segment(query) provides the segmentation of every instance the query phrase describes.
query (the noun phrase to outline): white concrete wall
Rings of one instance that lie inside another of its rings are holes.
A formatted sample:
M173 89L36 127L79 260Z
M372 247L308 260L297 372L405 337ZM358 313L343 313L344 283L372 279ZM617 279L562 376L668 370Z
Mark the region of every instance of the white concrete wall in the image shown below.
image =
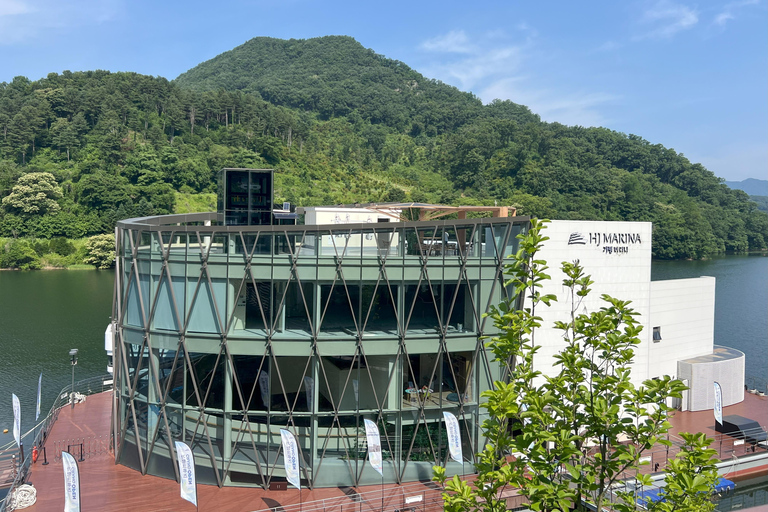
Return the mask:
M381 228L387 225L381 223L392 223L399 222L400 210L393 209L387 210L387 213L361 208L311 207L305 207L303 210L305 214L304 225L337 225L363 223L368 224L373 228L377 227ZM340 234L333 237L329 235L323 235L321 244L323 253L328 254L350 250L376 251L382 249L391 250L399 245L399 237L398 233L378 235L369 233L364 235L357 234L351 235Z
M700 278L657 281L651 282L651 308L650 321L646 328L652 336L653 327L660 327L661 341L650 343L650 356L653 363L649 368L649 377L658 377L664 375L677 376L677 361L705 355L712 354L714 341L715 277L701 277Z
M745 357L743 353L734 349L715 346L715 355L685 360L678 363L678 371L680 379L687 379L690 388L683 397L683 410L699 411L704 410L710 410L714 409L715 395L713 382L719 382L722 392L722 406L726 407L744 401L744 393ZM729 353L729 357L725 357L724 351Z
M380 219L386 222L399 222L399 218L400 210L395 209L387 210L387 213L361 208L313 207L305 207L303 210L305 214L305 225L325 225L359 223L375 223L380 222Z
M595 283L589 296L580 306L579 313L596 311L605 304L600 298L603 293L619 299L632 301L632 307L641 315L637 318L643 325L648 326L650 317L651 275L651 223L643 222L573 221L557 220L550 223L543 233L551 239L545 242L540 257L548 262L551 279L541 292L557 294L559 300L549 308L542 306L535 312L543 318L542 328L537 332L535 342L542 347L536 358L535 364L541 372L552 373L553 356L563 348L564 344L560 331L550 328L556 320L567 320L570 316L571 302L562 283L565 277L560 269L561 262L578 260ZM642 342L635 350L635 363L632 376L633 382L638 383L648 378L654 364L649 357L651 329L647 327L639 334Z

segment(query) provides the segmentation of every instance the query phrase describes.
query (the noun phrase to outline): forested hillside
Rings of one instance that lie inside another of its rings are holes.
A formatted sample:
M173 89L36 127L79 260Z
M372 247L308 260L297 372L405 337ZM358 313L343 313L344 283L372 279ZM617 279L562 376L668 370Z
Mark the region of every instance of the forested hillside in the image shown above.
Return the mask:
M20 77L0 85L0 237L77 238L112 231L117 218L211 208L217 170L223 167L271 167L276 169L277 200L303 205L409 200L459 204L500 203L517 205L524 214L556 218L654 221L654 254L663 258L699 258L726 251L766 250L768 215L759 211L744 192L728 189L714 174L668 148L606 129L573 127L543 122L527 108L505 100L483 105L472 95L424 77L402 63L379 56L347 37L329 37L303 41L257 38L185 73L175 81L129 73L90 72L54 74L35 82Z

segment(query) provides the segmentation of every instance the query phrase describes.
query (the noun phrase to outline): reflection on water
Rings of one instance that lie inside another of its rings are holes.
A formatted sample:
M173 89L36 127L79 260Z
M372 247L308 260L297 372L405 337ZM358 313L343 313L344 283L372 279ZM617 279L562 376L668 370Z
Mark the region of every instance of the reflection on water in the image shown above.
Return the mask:
M717 512L741 511L768 504L768 474L755 479L736 482L736 488L733 493L715 500Z

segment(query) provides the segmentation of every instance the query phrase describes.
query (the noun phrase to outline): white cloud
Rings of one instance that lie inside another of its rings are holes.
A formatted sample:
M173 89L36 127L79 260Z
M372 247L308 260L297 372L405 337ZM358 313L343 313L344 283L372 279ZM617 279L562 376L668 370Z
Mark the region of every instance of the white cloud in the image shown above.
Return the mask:
M120 15L123 9L123 0L0 0L0 44L11 45L31 40L44 34L49 38L52 32L65 33L86 27L112 21Z
M30 11L30 7L25 3L20 1L14 0L0 0L0 17L10 16L22 14L26 13Z
M469 39L463 30L451 31L446 34L425 41L420 45L422 49L432 52L457 53L469 53L473 50L469 44Z
M478 96L486 103L497 98L510 100L527 106L535 113L539 114L544 121L557 122L568 125L593 126L605 126L612 121L602 113L606 107L619 100L620 96L597 92L555 90L550 88L539 89L530 87L526 80L513 78L495 81L479 92Z
M462 30L462 47L467 50L460 55L444 56L438 61L426 65L422 68L425 75L436 78L465 90L474 92L485 104L495 99L509 100L528 106L544 120L572 125L593 126L605 125L609 121L603 113L609 103L614 102L618 97L600 92L574 91L565 86L556 88L541 87L537 82L537 78L525 64L535 53L537 62L548 59L541 54L536 37L529 35L537 33L530 26L517 27L528 34L522 41L514 41L511 36L500 40L499 32L487 33L478 38L471 38ZM421 49L426 50L432 49L422 44Z
M736 19L736 13L745 7L758 4L759 0L743 0L739 1L731 2L724 6L722 11L715 16L713 23L720 26L724 26L728 21Z
M523 49L519 46L507 46L487 49L479 48L468 56L445 63L426 65L425 74L429 76L435 76L446 82L454 84L464 90L471 90L489 79L514 73L519 69L523 54Z
M672 2L665 0L660 0L648 8L644 11L640 21L641 25L650 28L634 39L664 39L669 38L682 31L692 28L698 23L699 19L697 11L685 5Z

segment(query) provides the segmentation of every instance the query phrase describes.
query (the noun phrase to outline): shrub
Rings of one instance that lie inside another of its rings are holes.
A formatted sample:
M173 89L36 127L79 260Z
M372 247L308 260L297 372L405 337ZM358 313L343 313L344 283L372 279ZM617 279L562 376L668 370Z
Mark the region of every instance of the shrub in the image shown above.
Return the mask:
M75 251L75 246L68 239L61 237L51 239L49 245L48 252L55 253L62 256L67 256L73 254Z
M36 269L42 268L39 259L31 241L24 239L13 239L6 242L0 251L0 268L14 268L23 270Z
M86 241L86 256L83 261L85 263L94 265L99 269L108 269L113 265L115 258L115 237L111 234L94 235Z

